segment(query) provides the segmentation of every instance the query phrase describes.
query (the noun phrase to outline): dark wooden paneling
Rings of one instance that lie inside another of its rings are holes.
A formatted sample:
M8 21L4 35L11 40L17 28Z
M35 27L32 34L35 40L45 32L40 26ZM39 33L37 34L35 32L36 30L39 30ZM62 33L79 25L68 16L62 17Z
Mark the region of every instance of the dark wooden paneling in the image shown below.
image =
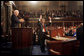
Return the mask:
M13 44L12 47L18 49L23 48L27 48L31 46L32 44L32 28L12 28L12 40Z

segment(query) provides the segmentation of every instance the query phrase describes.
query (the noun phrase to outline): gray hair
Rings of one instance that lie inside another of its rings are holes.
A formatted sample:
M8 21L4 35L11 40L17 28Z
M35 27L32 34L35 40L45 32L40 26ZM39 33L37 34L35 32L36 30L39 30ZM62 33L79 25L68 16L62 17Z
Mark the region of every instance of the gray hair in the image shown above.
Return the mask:
M14 14L19 13L19 10L14 10Z
M81 26L83 26L83 23L81 23Z

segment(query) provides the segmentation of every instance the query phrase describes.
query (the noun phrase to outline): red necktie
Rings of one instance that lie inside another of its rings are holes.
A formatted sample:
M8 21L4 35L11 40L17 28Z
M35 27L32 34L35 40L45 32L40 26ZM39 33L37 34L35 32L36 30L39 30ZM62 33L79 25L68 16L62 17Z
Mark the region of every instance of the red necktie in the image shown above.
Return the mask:
M45 27L46 26L43 26L44 32L46 32Z

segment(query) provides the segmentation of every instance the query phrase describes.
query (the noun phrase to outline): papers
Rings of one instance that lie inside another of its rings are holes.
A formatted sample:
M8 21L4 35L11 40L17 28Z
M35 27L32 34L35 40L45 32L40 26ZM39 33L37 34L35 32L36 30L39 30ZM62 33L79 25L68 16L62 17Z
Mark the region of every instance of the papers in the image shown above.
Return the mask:
M48 37L50 37L50 35L45 35Z
M76 37L71 38L73 37L70 38L66 37L55 36L57 37L51 37L52 38L56 40L66 41L70 41L77 40ZM47 37L50 37L50 36L51 35L47 35Z
M71 38L63 37L59 37L55 36L57 37L52 37L53 39L65 41L69 41L76 40L76 38Z

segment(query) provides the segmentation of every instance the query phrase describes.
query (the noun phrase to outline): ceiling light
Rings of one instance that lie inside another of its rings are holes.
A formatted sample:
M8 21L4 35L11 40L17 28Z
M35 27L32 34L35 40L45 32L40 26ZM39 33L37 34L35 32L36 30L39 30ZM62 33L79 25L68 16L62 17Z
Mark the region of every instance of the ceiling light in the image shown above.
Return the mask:
M30 3L35 4L38 2L36 1L30 1Z

